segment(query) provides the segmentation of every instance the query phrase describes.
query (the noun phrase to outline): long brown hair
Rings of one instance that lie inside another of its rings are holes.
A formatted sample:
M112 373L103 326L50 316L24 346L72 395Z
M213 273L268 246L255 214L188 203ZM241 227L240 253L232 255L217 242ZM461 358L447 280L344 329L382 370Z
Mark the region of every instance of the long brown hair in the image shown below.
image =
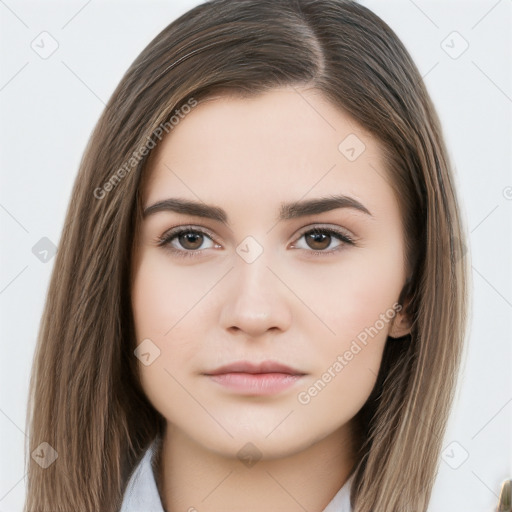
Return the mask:
M165 419L148 401L139 382L134 351L136 344L130 301L131 264L134 238L140 218L140 185L149 155L160 139L163 127L170 132L171 120L193 97L198 102L212 94L255 95L283 85L313 86L378 139L384 156L389 178L401 207L410 276L400 298L413 322L411 334L399 339L388 339L375 389L359 414L363 441L350 496L355 512L421 512L427 509L455 386L466 330L467 285L466 239L454 186L454 179L437 114L415 64L395 33L372 11L350 0L211 0L191 9L160 32L133 62L112 95L86 147L72 193L48 291L33 363L27 412L28 447L26 456L28 477L25 512L118 511L129 475L152 440L164 431ZM32 454L36 451L47 461L41 465Z

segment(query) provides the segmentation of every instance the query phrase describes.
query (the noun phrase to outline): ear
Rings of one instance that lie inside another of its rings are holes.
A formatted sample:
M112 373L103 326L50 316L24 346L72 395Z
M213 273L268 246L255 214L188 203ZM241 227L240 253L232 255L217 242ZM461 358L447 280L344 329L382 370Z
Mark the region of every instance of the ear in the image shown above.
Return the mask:
M406 308L402 306L402 309L392 318L391 323L390 329L387 335L392 338L399 338L404 336L410 333L412 325L409 316L406 312Z

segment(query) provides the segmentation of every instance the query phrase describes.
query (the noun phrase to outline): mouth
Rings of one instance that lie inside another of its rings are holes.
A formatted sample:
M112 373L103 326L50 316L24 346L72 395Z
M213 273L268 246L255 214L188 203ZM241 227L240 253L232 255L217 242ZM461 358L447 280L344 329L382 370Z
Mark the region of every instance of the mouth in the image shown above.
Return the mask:
M269 395L278 393L289 388L299 381L306 373L278 362L274 361L267 361L257 364L252 363L248 361L238 361L207 372L203 374L222 387L238 394L249 395Z

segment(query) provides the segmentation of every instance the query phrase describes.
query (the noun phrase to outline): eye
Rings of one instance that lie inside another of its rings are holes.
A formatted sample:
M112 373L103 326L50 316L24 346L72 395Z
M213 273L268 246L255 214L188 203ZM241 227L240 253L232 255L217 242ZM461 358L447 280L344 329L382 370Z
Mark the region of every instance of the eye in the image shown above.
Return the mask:
M203 230L190 227L179 226L179 227L172 229L157 239L157 244L166 248L176 255L186 257L191 256L195 256L200 248L205 249L216 247L220 247L213 242L211 234ZM210 240L211 244L205 247L202 247L206 239Z
M203 249L217 248L221 247L213 241L213 235L205 230L188 226L177 226L156 239L158 246L162 246L169 250L174 254L181 257L193 257L198 255ZM351 236L339 230L325 227L316 227L303 232L297 240L304 238L306 243L306 247L301 247L295 242L291 247L305 250L315 256L331 254L341 250L346 244L355 245L355 243ZM334 248L331 247L334 240L339 242ZM211 242L205 247L202 245L208 240ZM330 247L330 250L325 250Z
M325 254L330 254L341 250L346 244L355 245L355 243L351 236L337 229L322 227L316 227L303 232L300 236L298 240L304 238L307 247L299 247L296 242L293 246L295 248L304 249L311 253L315 256ZM333 241L338 241L338 244L333 247L332 246ZM329 250L325 250L330 247L332 248ZM308 251L308 249L313 249L312 251Z

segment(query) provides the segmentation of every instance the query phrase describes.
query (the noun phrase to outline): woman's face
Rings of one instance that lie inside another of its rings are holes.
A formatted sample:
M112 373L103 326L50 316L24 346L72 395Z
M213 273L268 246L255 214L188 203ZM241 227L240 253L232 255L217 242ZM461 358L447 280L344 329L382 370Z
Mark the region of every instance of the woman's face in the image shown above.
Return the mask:
M376 381L386 337L404 335L408 327L396 304L406 278L401 217L396 199L388 182L376 140L314 90L283 88L248 99L218 97L198 104L181 120L153 153L143 194L143 208L149 208L143 221L133 261L132 301L142 385L153 406L175 427L206 449L232 457L249 441L267 458L281 457L297 452L346 427L366 401ZM223 366L243 362L254 365L250 369L238 366L222 370Z

